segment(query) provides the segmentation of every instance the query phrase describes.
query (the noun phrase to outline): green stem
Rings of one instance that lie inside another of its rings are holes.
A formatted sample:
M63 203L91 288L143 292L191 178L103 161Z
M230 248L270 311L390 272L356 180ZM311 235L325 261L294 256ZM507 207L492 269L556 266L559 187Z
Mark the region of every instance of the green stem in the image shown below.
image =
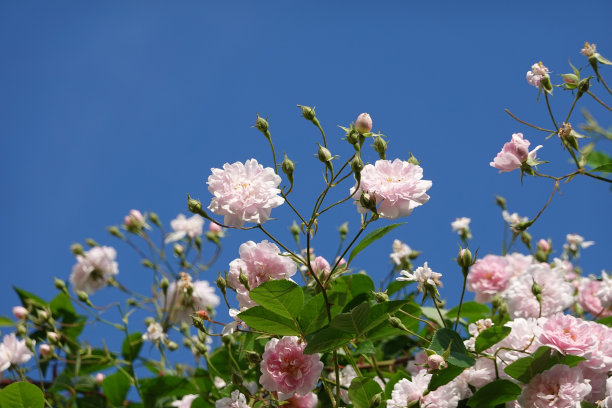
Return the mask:
M599 80L604 86L607 91L611 94L612 94L612 90L609 88L607 84L603 78L600 74L598 70L595 70L596 75Z
M536 129L542 131L550 133L555 133L555 131L547 129L542 128L524 121L520 119L513 114L507 109L505 109L506 114L507 113L513 118L519 122L526 125Z
M278 173L278 167L276 158L275 151L271 138L271 136L270 132L266 130L266 131L264 134L270 145L272 153L274 165L274 170L277 175Z
M460 318L462 305L466 288L466 284L468 271L468 268L464 267L463 269L462 267L463 276L463 280L462 291L458 308L458 311L454 330L457 331L458 325Z
M612 111L612 108L606 104L593 94L593 93L589 91L585 92L588 94L604 107L610 111Z
M544 91L545 99L548 111L551 118L554 126L556 130L556 133L560 132L556 121L552 112L548 96L548 92Z

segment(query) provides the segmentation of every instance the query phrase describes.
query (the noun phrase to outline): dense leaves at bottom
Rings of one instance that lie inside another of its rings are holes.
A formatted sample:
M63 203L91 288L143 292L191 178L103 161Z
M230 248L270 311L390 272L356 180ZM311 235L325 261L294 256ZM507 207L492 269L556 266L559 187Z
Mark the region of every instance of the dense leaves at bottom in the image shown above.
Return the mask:
M521 393L521 387L511 381L502 379L494 381L486 385L475 392L468 402L468 406L472 408L494 408L498 405L506 402L515 400Z
M7 386L0 391L0 407L5 408L43 408L45 403L43 393L38 387L27 382L17 382Z

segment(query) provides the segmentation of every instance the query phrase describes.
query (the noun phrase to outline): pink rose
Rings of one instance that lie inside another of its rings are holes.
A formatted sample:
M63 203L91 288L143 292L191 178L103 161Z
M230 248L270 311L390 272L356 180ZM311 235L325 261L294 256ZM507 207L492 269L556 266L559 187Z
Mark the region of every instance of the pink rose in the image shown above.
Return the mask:
M592 391L588 381L584 380L581 370L577 367L570 368L569 366L559 364L554 366L549 370L535 376L523 389L518 401L522 407L544 407L567 408L573 408L580 406L580 402Z
M295 394L290 398L286 399L284 404L281 406L284 408L316 408L318 405L318 398L316 394L310 392L303 396L299 394Z
M260 367L262 374L259 381L267 391L276 391L284 393L297 393L305 395L311 392L316 386L324 365L317 354L309 355L302 354L306 344L294 336L286 336L279 340L274 338L269 340L265 347L265 349Z
M373 125L372 120L369 114L367 113L361 113L356 120L355 125L356 130L360 132L361 133L367 133L371 131Z
M482 303L489 302L495 295L505 290L508 285L509 280L512 275L512 269L507 260L503 257L492 255L486 255L484 258L477 260L470 270L467 279L467 289L476 293L475 301Z
M530 152L529 151L530 142L523 138L523 133L516 133L512 135L512 140L504 145L502 149L490 164L490 166L494 167L500 170L500 172L508 172L521 167L528 158L535 159L536 151L542 147L542 145L540 145Z
M596 345L596 341L592 334L587 322L573 316L560 313L552 316L544 323L542 327L543 331L540 335L539 340L542 345L548 346L562 353L579 356L590 357L592 351Z

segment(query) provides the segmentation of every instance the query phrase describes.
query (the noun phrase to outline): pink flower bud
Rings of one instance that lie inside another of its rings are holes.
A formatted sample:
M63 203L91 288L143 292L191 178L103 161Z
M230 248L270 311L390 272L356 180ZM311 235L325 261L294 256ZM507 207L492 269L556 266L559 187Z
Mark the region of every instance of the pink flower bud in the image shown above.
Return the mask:
M135 209L131 209L133 210L130 210L129 214L125 216L124 221L124 222L126 226L133 226L135 227L144 225L145 221L144 217L140 211Z
M437 370L444 367L445 366L445 362L443 357L439 355L435 354L432 355L427 358L427 364L430 369L433 370Z
M98 384L102 384L103 380L105 379L105 375L102 373L98 373L96 376L96 381Z
M52 343L57 343L57 342L59 338L58 334L54 332L47 332L47 336L48 340Z
M358 116L358 117L355 123L355 129L361 133L367 133L371 131L372 129L372 120L369 114L367 113L363 113Z
M216 233L218 233L222 231L222 227L216 223L215 222L211 222L209 225L209 232Z
M46 357L50 355L51 355L52 351L50 345L46 344L41 344L39 347L39 352L41 356Z
M22 306L15 306L14 308L13 306L12 312L16 319L21 320L25 318L28 314L28 310Z
M545 252L549 252L551 251L551 247L550 243L546 240L542 239L540 239L537 244L538 248Z

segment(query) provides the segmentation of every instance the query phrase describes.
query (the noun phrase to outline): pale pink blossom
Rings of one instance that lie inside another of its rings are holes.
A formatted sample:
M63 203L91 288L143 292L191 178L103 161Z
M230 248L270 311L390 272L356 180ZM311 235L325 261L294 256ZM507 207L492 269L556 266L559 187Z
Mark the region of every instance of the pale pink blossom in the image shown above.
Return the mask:
M523 138L523 133L514 133L510 142L504 144L502 149L490 164L490 166L494 167L500 170L500 172L508 172L521 167L523 163L527 161L530 158L535 160L536 152L543 146L540 145L530 152L529 150L530 142Z
M393 219L410 215L413 209L426 203L430 199L426 192L433 184L428 180L422 180L423 170L420 166L396 159L392 162L388 160L377 160L374 165L367 164L361 172L361 182L352 187L350 191L355 201L359 213L366 213L370 211L360 205L360 199L362 192L368 192L376 201L378 215L384 218Z
M22 306L15 306L12 308L12 312L13 314L16 319L21 320L25 318L28 314L29 313L27 309Z
M230 397L223 398L215 402L215 408L249 408L249 405L247 404L246 397L238 390L233 390Z
M454 379L450 382L429 393L423 397L422 403L421 407L434 408L456 408L460 400L464 399L470 396L471 392L465 379L465 374L462 374Z
M408 245L397 239L395 239L392 245L392 249L393 251L390 255L390 257L395 264L399 266L407 259L409 258L413 251Z
M105 378L105 375L102 373L97 373L95 378L98 385L101 385Z
M357 377L357 374L355 370L351 365L347 365L339 371L339 377L341 389L340 392L342 401L348 404L351 402L348 395L348 389L353 379ZM333 371L328 374L328 378L335 382L335 372ZM336 393L336 387L334 387L333 392Z
M170 222L173 231L166 236L165 240L165 244L181 240L186 236L192 239L201 235L203 230L204 220L201 216L196 214L188 218L186 218L184 214L178 214L176 218Z
M387 408L406 408L411 402L422 401L423 399L423 393L426 391L432 375L427 373L426 370L422 370L410 380L404 378L400 380L395 384L391 394L391 399L387 400Z
M602 302L598 294L602 292L602 282L596 279L583 277L579 281L577 300L579 304L585 311L598 318L610 316L612 315L612 310L610 310L609 306Z
M442 274L434 272L428 267L428 263L426 261L423 266L416 269L413 274L405 270L400 272L400 277L396 278L396 280L401 281L413 281L417 282L417 291L424 291L426 285L433 287L442 286L442 282L438 279L442 276Z
M512 271L512 276L517 276L523 274L534 262L533 256L529 255L524 255L516 252L511 254L505 255L504 258L508 263Z
M488 358L482 357L477 359L475 364L471 367L463 372L465 373L464 377L468 384L476 388L480 388L487 384L491 382L496 378L494 362Z
M266 390L271 391L277 391L285 393L297 393L304 395L308 393L315 388L324 365L317 354L309 355L302 354L306 344L294 336L285 337L279 340L274 338L270 339L266 345L260 366L261 374L259 381Z
M488 302L496 295L504 291L507 287L513 272L506 258L494 255L486 255L485 257L478 260L471 268L468 274L467 281L467 289L476 293L475 301L482 303Z
M316 408L318 405L318 398L316 394L311 392L304 395L303 396L299 394L295 394L289 398L284 400L286 402L281 405L284 408Z
M468 333L472 336L464 342L465 347L473 351L475 345L475 341L479 334L483 331L493 326L493 323L491 319L487 318L488 319L481 319L475 322L468 325Z
M574 259L579 257L579 249L585 249L595 244L595 241L587 241L581 236L577 234L567 234L566 238L566 242L563 246L564 252L562 257L566 258L571 255Z
M326 279L331 271L331 267L328 261L324 258L318 255L312 263L311 261L311 266L319 279Z
M591 355L587 360L580 363L581 366L604 373L612 370L612 328L606 326L592 321L585 321L586 324L591 335L595 342L593 347L590 351Z
M140 211L136 209L131 209L133 210L130 210L129 214L124 217L124 222L125 226L135 228L143 227L144 226L146 221L144 217Z
M580 51L581 54L587 57L589 57L593 56L596 52L596 44L591 44L585 41L584 46Z
M601 301L604 306L609 308L612 304L612 279L610 279L605 271L602 271L601 277L602 277L600 285L600 289L597 295Z
M245 163L237 162L231 164L227 163L223 165L223 169L213 168L207 182L209 191L214 196L208 208L213 213L224 216L224 224L237 227L241 227L247 222L262 224L270 218L271 209L282 205L285 200L280 195L278 187L282 179L276 174L272 168L265 168L254 159L249 159Z
M214 222L209 223L209 227L208 231L212 233L217 235L222 236L224 235L223 230L223 228L218 224Z
M42 357L47 357L51 355L52 353L52 349L50 345L45 343L44 343L39 346L39 352Z
M228 284L237 291L237 299L241 308L253 306L257 304L249 298L249 292L239 279L241 271L248 279L250 290L270 280L288 279L296 273L297 269L295 262L288 257L282 256L278 247L265 240L257 244L252 241L248 241L240 246L239 250L240 258L233 260L230 264L228 276Z
M607 379L606 384L605 399L602 400L600 404L600 408L612 408L612 377L611 377Z
M146 333L142 335L142 339L156 343L167 340L167 335L164 331L162 325L156 322L153 322L148 325Z
M490 349L497 351L498 363L502 368L511 363L536 351L541 345L538 339L542 330L538 324L538 320L534 318L516 318L503 325L511 328L510 334Z
M582 374L584 379L589 381L589 385L591 386L591 392L584 399L587 401L594 403L605 398L606 388L607 372L600 370L596 370L585 367L583 362L578 365L579 368L581 368Z
M551 251L551 249L552 249L549 241L544 239L540 239L537 244L537 247L543 251L547 253Z
M197 394L188 394L183 396L181 400L178 400L171 403L172 408L173 407L180 408L190 408L193 402L198 396ZM244 407L239 407L242 408Z
M25 340L18 340L14 332L4 336L3 341L0 345L0 373L6 370L12 365L18 365L27 363L32 358L33 354L27 346Z
M369 114L367 113L361 113L357 118L355 124L355 129L361 133L367 133L371 131L373 125L372 120Z
M561 313L549 317L542 326L542 332L538 338L541 344L552 348L564 354L569 354L589 358L596 345L596 340L592 335L588 324L583 320L570 315L565 315Z
M85 252L81 255L76 255L77 263L73 266L70 280L75 290L80 290L90 294L106 286L109 280L119 273L117 262L115 260L117 254L115 248L104 246L96 246Z
M451 224L452 230L457 232L462 235L463 231L469 230L469 225L471 221L471 219L466 217L462 217L460 218L456 218L455 221L451 222Z
M184 272L180 272L178 281L170 283L165 296L160 292L158 298L164 310L170 313L170 321L174 323L187 322L191 321L190 315L197 311L218 307L220 300L215 292L215 288L210 285L208 281L203 280L197 281L193 281L190 275Z
M522 407L543 408L574 408L579 407L584 398L591 392L591 387L588 380L584 379L580 369L576 367L571 368L568 366L560 364L554 366L549 370L535 376L524 388L518 400Z
M548 68L543 65L540 61L539 63L533 64L530 71L527 72L526 77L527 82L531 85L535 87L539 87L542 79L546 76L548 76L549 72Z
M564 276L555 269L551 269L547 263L532 264L524 273L511 279L507 289L503 292L502 297L506 300L511 318L522 317L540 317L540 305L532 292L532 288L534 281L542 288L541 298L541 316L546 317L563 311L571 306L574 300L573 295L574 289L572 285L566 281Z
M406 369L411 375L413 377L415 376L426 367L427 363L427 359L428 357L425 351L421 350L413 355L414 359L409 361L407 364Z

